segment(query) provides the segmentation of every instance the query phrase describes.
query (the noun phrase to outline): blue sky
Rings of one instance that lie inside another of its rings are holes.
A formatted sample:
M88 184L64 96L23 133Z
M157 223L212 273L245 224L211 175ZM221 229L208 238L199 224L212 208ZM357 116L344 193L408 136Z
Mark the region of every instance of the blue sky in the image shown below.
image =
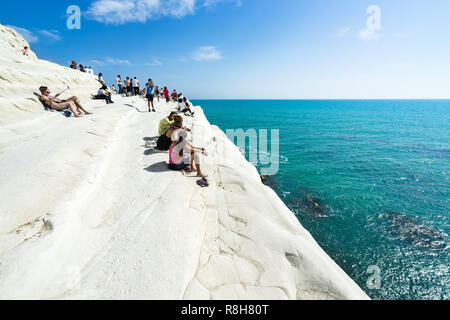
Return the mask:
M138 77L143 84L150 77L158 84L176 88L190 98L326 99L450 98L450 40L450 0L394 0L176 0L84 0L80 1L53 1L27 2L25 11L23 1L3 2L0 14L0 24L13 26L32 40L31 46L40 58L66 65L74 60L103 73L109 85L117 75ZM66 9L71 4L79 5L83 13L80 30L68 30L66 26ZM381 12L379 28L368 31L366 23L370 15L366 11L370 5L376 5Z

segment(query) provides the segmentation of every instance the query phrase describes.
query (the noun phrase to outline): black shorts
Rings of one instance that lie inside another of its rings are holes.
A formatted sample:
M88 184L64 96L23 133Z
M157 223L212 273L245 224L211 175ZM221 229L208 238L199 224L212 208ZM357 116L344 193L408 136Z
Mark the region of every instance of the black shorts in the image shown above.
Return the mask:
M131 86L127 86L127 92L131 92Z
M162 151L169 151L170 147L172 143L171 138L168 138L166 134L162 134L157 141L157 148L155 149Z
M146 96L147 100L153 102L154 98L154 95L152 94L147 94Z
M180 171L184 170L188 167L190 166L187 164L182 163L180 164L169 164L169 169L175 171Z

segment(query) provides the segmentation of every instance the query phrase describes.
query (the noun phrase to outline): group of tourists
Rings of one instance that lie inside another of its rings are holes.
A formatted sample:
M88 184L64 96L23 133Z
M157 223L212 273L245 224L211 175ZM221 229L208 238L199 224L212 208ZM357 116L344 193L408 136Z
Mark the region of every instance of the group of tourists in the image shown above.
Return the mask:
M71 65L70 66L71 69L78 70L85 73L92 74L92 75L94 74L94 70L90 67L84 66L81 64L76 63L78 62L72 61Z
M195 172L202 179L196 182L200 187L208 187L210 183L206 180L207 176L202 170L201 161L201 155L207 155L205 148L197 148L187 139L190 129L183 125L183 118L180 114L187 116L194 116L191 106L186 97L174 90L170 93L167 87L160 87L155 85L152 79L149 79L142 88L137 78L126 77L123 81L120 75L117 76L116 81L111 90L105 83L102 73L98 73L98 81L102 84L96 95L92 95L92 99L104 99L107 104L114 103L112 99L113 94L116 93L126 96L141 96L147 100L149 112L156 112L154 100L160 101L165 99L166 103L173 101L176 105L176 111L171 112L169 116L160 121L158 129L159 137L156 143L155 149L162 152L169 151L169 169L177 171ZM50 91L47 87L43 86L39 88L41 95L40 100L47 108L60 111L69 109L75 117L92 114L84 109L77 96L71 97L65 100L58 99L61 93L52 96ZM91 67L86 68L73 61L70 67L84 72L94 74Z
M140 84L139 80L135 77L134 78L126 77L126 79L122 81L122 79L120 75L118 75L116 79L116 83L118 87L118 93L127 96L137 96L141 94L140 85Z

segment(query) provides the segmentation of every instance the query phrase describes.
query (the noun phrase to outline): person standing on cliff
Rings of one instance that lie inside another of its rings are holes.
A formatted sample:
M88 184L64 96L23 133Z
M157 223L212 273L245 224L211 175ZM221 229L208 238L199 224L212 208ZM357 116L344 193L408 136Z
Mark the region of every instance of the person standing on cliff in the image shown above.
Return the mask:
M125 85L126 85L127 96L131 96L131 82L129 77L126 77Z
M116 80L117 86L118 84L119 94L123 93L122 92L122 82L121 77L119 74Z
M167 87L164 87L164 96L166 99L166 103L169 103L170 99L170 95L169 91Z
M154 92L154 97L155 95L159 103L160 99L160 91L158 86L156 86Z
M154 107L154 96L153 91L154 85L152 79L148 79L148 83L146 85L146 97L148 101L148 104L149 112L156 112L155 108Z
M134 77L134 79L132 81L133 91L133 95L137 96L139 95L140 87L139 81L138 81L136 77Z

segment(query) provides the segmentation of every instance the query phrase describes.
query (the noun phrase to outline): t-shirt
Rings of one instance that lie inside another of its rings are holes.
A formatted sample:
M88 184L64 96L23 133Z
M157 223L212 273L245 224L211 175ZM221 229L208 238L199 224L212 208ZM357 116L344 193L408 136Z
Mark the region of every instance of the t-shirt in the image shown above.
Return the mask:
M169 92L166 88L164 91L164 95L167 99L169 96Z
M188 157L184 154L182 158L180 158L180 154L186 144L186 142L184 141L174 146L176 147L171 146L169 152L169 163L172 164L179 165L181 164L189 161Z
M99 89L98 93L96 94L101 95L106 95L106 91L102 89Z
M147 82L146 87L147 93L145 94L153 94L153 84L150 84L150 87L148 83Z
M137 79L133 79L132 81L133 87L139 87L139 83Z
M166 133L166 132L170 127L173 123L173 121L170 121L168 117L163 119L162 119L159 124L159 128L158 131L160 136Z
M121 78L117 78L116 81L116 83L121 85L122 83L122 82Z

